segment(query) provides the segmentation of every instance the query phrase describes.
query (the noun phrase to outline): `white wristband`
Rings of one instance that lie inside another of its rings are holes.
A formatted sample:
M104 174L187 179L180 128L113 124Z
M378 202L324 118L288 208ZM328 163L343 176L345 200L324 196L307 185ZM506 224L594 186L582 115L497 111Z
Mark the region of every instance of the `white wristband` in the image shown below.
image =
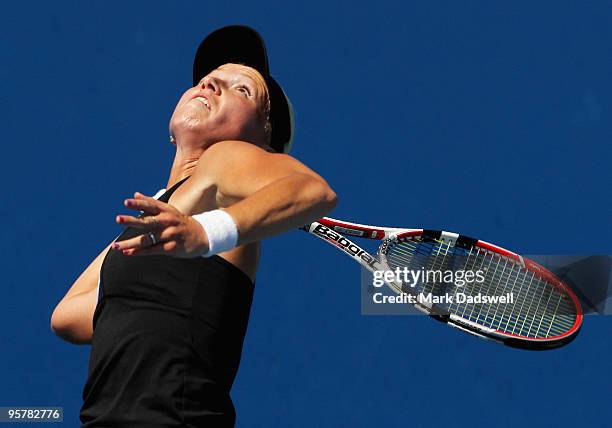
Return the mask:
M231 216L224 210L217 209L192 216L194 220L200 223L208 237L209 251L201 256L208 257L233 249L236 245L238 240L238 230L236 224Z

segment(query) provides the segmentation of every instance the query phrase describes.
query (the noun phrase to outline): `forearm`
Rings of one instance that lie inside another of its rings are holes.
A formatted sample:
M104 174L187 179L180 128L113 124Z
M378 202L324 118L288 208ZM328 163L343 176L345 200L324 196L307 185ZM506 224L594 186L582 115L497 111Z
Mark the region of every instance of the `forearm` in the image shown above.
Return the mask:
M238 245L246 244L294 229L323 216L336 205L336 195L324 181L307 174L295 173L271 183L239 202L224 209L235 221L239 232Z

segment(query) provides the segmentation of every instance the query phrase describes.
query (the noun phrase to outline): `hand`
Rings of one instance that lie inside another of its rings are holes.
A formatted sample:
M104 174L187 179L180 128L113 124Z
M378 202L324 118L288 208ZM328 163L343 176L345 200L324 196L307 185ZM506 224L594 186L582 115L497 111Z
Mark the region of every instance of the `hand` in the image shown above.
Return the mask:
M130 239L112 244L112 249L120 251L125 255L167 255L180 258L191 258L200 256L208 251L208 238L202 226L190 216L185 215L173 206L136 192L133 199L126 199L124 203L127 208L145 212L142 218L124 215L117 215L116 223L131 227L142 229L143 234Z

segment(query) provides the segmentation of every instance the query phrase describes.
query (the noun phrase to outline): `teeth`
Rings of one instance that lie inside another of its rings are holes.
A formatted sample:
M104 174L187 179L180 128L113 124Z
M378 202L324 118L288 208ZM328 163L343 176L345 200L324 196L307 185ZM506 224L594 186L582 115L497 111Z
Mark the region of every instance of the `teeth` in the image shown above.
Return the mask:
M210 109L210 107L207 99L203 97L196 97L195 99L200 101L201 102L209 109Z
M210 106L207 99L203 97L196 97L195 99L197 100L206 106L206 108L210 110Z

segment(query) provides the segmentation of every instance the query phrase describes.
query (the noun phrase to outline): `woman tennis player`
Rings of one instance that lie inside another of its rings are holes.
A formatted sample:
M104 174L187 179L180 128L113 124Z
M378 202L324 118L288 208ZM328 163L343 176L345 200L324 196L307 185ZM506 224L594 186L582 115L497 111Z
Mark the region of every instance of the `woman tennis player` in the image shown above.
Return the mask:
M239 25L217 30L202 41L194 61L194 84L180 99L170 121L171 140L177 147L166 188L153 198L138 194L124 202L126 207L142 212L141 216L118 215L116 221L128 228L92 262L67 292L52 314L52 328L59 336L73 343L91 343L92 347L80 418L83 427L233 427L236 415L229 393L238 368L251 304L262 239L297 227L321 217L335 205L336 196L323 178L287 154L293 131L291 108L281 88L270 75L264 43L256 31Z

